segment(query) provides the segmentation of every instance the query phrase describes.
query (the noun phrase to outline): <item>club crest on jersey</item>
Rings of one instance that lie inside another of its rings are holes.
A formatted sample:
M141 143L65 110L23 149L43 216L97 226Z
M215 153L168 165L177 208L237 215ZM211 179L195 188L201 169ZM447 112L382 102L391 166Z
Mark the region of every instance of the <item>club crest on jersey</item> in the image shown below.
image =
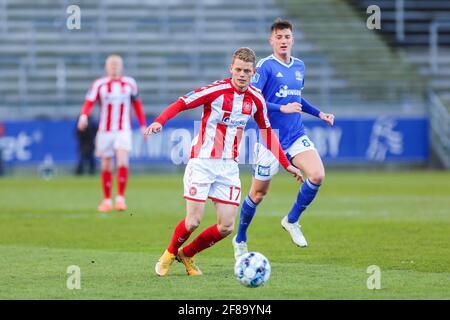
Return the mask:
M248 102L244 102L242 108L242 113L245 114L251 114L252 108L252 104Z
M303 80L302 76L300 71L296 71L295 74L295 76L296 80L301 81Z
M195 196L197 193L197 188L193 186L189 189L189 193L191 196Z
M259 73L255 73L251 80L252 83L258 83L259 79L260 79L260 75Z

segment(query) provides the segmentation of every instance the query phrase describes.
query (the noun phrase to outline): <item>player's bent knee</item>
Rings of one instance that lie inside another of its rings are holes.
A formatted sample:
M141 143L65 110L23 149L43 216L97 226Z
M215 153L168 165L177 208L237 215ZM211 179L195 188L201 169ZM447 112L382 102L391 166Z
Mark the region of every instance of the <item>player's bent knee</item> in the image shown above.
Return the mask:
M252 200L255 204L258 204L263 201L263 200L267 194L267 191L257 191L252 193L251 194L250 196Z
M126 161L118 161L117 164L118 167L129 167L129 163Z
M229 235L233 232L234 228L234 223L232 224L219 224L218 227L219 232L224 236L228 236Z
M110 157L103 157L101 160L101 170L104 171L111 171L111 173L114 169L114 163L112 158Z
M320 185L322 184L325 178L325 172L317 171L319 172L315 172L308 177L308 178L312 183Z
M194 231L200 224L200 219L195 219L196 218L192 219L186 219L185 225L186 223L186 229L190 232Z

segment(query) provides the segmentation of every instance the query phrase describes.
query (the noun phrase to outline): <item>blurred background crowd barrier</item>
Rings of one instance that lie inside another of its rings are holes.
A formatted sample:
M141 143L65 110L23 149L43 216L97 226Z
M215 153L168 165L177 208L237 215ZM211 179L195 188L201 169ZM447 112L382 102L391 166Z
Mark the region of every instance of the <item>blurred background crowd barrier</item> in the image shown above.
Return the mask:
M450 0L275 0L243 1L233 0L150 0L132 1L0 0L0 147L1 157L0 172L13 172L15 168L33 166L51 158L57 165L76 165L76 148L75 123L87 90L94 79L102 76L105 57L112 53L123 55L126 74L136 78L149 121L172 101L195 88L228 76L227 69L233 49L248 45L262 58L272 53L267 40L271 23L278 17L288 18L295 24L295 44L293 54L306 63L305 98L323 110L336 114L336 127L327 127L305 115L307 130L327 164L336 165L418 166L450 169ZM139 163L173 163L170 154L178 152L176 136L170 136L176 130L191 137L195 129L191 119L198 118L201 109L182 114L181 120L172 122L163 138L155 137L146 142L135 133L132 161ZM377 5L381 11L381 29L370 30L367 26L367 7ZM78 6L81 14L80 29L68 29L67 23L72 5Z

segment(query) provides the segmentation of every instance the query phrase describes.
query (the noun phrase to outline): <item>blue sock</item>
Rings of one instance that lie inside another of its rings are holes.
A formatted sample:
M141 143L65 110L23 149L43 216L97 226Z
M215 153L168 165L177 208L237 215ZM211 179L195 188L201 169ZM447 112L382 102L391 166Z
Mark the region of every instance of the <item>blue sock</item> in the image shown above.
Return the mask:
M293 223L297 222L301 215L308 205L312 202L316 195L320 187L321 186L313 183L307 179L300 189L296 201L288 215L288 222Z
M236 240L236 242L246 242L247 240L247 230L249 226L256 211L257 206L247 194L247 197L245 198L241 207L239 224L238 229Z

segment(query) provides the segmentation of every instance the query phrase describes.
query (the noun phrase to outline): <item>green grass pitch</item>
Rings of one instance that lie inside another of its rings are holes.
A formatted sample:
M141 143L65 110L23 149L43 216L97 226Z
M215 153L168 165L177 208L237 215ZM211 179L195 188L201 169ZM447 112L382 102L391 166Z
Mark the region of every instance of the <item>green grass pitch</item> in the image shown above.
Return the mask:
M167 245L176 224L185 214L181 175L163 175L131 176L127 193L129 210L123 213L99 214L95 210L101 196L99 178L57 177L50 181L22 177L0 179L0 299L293 299L450 299L450 172L342 172L330 171L316 200L302 216L301 222L310 247L302 249L293 245L288 235L280 226L280 219L289 210L299 188L291 177L281 174L275 178L268 196L259 208L249 231L249 249L266 254L272 265L272 276L265 286L254 289L244 288L233 276L234 263L231 236L198 255L197 262L204 273L202 277L188 278L182 265L176 262L167 278L158 278L153 271L155 263ZM377 265L381 270L381 290L369 290L366 285L369 265ZM81 290L69 290L66 285L69 265L79 266L81 273ZM216 221L213 206L208 203L204 220L194 235ZM251 177L245 173L241 177L244 195L248 191Z

